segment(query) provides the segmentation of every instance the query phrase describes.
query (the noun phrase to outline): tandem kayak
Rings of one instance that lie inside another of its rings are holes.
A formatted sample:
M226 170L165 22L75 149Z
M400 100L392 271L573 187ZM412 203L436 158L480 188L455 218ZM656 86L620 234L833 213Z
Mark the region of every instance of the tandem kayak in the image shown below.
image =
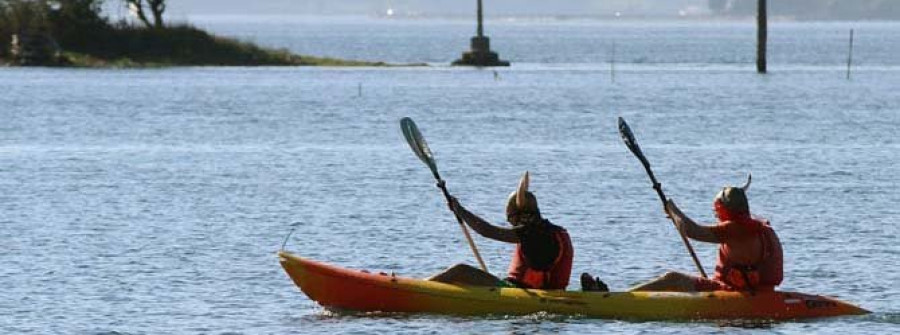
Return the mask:
M587 317L644 320L758 319L775 320L812 318L866 314L870 312L856 306L830 297L790 292L747 293L722 291L693 293L671 292L592 292L469 286L460 286L424 280L343 268L302 258L282 250L278 255L280 263L294 283L311 299L324 307L360 311L403 312L463 315L521 315L543 312L564 315L579 315Z

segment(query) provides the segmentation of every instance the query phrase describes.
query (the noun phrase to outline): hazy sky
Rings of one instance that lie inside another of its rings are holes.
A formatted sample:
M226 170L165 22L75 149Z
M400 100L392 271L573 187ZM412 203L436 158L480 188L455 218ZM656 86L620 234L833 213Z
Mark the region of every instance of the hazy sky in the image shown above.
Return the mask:
M476 0L171 0L167 16L176 20L196 15L384 15L390 7L398 17L410 16L417 17L470 16L474 15ZM709 9L709 0L490 0L483 0L487 17L518 16L608 16L619 15L625 18L694 16L706 16L713 14ZM806 19L842 19L846 20L867 19L900 19L900 0L769 0L769 14L774 17ZM751 17L755 12L756 0L711 0L723 8L716 14L737 17ZM118 6L112 14L123 13L122 6Z
M392 7L397 15L455 16L474 14L476 0L260 0L256 1L238 0L170 0L170 12L175 15L229 14L295 15L300 14L382 14ZM707 12L707 0L560 0L556 1L540 0L484 0L485 11L489 15L580 15L595 16L612 15L618 12L629 15L672 16L697 12Z

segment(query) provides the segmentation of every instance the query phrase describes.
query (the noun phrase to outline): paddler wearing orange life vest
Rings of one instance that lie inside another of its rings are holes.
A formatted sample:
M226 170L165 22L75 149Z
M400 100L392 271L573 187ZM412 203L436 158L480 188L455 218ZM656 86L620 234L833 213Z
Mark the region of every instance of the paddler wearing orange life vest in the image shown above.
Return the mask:
M490 286L505 286L536 289L559 290L565 289L569 282L574 252L567 230L544 219L541 215L536 198L532 192L528 191L529 175L527 171L520 181L518 189L509 196L506 208L507 221L513 226L508 228L493 225L463 207L456 198L451 198L449 206L470 227L482 236L498 241L516 244L506 278L502 280L471 266L458 264L428 279L431 280L459 284Z
M683 234L689 238L704 242L719 244L718 259L713 278L706 279L676 272L669 272L654 280L630 289L634 291L715 291L719 290L734 291L771 291L783 281L783 259L781 243L767 220L751 217L746 192L752 180L749 176L747 182L743 187L725 187L714 197L714 210L718 220L717 224L710 226L699 225L684 214L671 199L667 201L666 210Z

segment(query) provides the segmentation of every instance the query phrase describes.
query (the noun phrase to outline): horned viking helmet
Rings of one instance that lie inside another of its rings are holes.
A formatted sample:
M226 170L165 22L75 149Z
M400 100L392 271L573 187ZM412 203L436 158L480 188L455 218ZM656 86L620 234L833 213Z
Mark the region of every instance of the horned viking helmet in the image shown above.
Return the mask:
M714 201L719 203L730 212L735 213L749 213L749 207L746 192L748 190L752 180L752 175L748 175L748 179L744 186L740 187L734 187L730 186L724 187L721 191L716 194Z
M506 210L507 214L514 213L522 213L540 215L537 201L535 195L528 190L530 180L528 171L526 171L520 180L517 190L515 192L511 193L508 199Z

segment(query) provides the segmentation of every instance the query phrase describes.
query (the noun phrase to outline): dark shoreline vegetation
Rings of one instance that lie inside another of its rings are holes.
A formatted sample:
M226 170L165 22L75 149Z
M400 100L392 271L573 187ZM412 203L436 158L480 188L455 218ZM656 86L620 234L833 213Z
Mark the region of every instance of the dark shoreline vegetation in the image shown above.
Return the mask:
M63 56L70 66L85 67L151 67L174 66L387 66L387 63L349 60L301 55L295 54L285 49L270 49L232 38L216 36L187 24L160 28L149 28L130 26L117 27L110 31L110 35L102 45L90 46L80 50L64 51Z
M0 65L24 65L78 67L156 67L179 66L421 66L425 64L390 64L383 62L362 61L300 55L285 49L264 48L253 43L214 35L189 24L163 25L160 16L155 25L145 21L145 26L123 21L112 23L100 13L102 0L66 0L56 1L0 0ZM139 6L147 6L140 1L135 1Z

